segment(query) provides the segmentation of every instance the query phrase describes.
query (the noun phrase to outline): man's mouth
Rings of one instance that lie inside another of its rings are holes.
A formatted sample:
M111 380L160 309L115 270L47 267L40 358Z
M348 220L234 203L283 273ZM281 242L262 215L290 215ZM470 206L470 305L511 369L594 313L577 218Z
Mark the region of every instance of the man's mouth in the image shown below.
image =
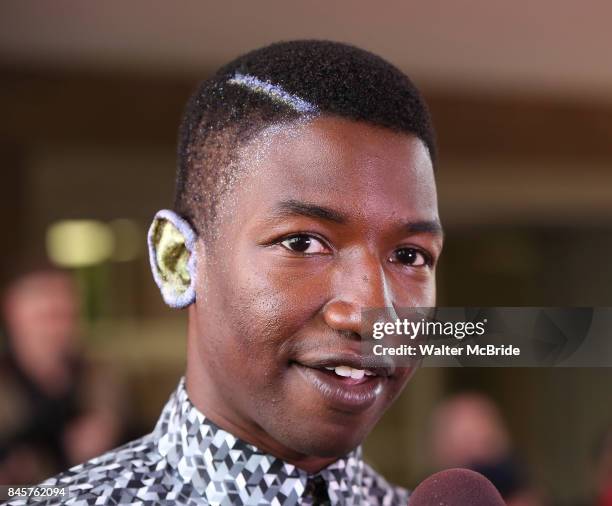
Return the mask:
M364 360L360 357L351 355L347 356L329 357L292 362L302 377L334 408L342 411L355 413L363 411L372 405L383 391L383 387L393 373L392 368L388 367L363 367Z

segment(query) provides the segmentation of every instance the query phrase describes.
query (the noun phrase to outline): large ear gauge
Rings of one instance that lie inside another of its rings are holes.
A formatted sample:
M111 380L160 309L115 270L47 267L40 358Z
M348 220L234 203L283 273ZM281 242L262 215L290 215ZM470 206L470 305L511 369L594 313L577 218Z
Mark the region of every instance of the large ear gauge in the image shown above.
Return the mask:
M192 227L187 221L171 210L161 210L156 213L148 233L148 246L150 262L153 277L161 292L162 298L168 306L175 308L184 308L195 302L196 260L195 248L197 235Z

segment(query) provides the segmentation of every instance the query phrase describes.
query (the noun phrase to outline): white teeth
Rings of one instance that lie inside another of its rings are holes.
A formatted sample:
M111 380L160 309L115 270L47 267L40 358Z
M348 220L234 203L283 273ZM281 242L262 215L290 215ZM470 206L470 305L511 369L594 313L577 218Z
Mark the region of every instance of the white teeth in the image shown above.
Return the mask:
M347 366L342 365L334 367L330 366L326 366L324 367L326 370L333 371L339 376L344 377L349 377L353 379L361 379L365 376L376 376L376 374L369 370L357 369Z
M335 373L340 376L345 377L351 377L351 374L353 369L351 367L347 366L339 366L335 368Z
M352 379L356 379L358 380L363 378L365 373L365 371L360 369L352 369L351 372L351 377Z
M336 374L342 377L350 377L353 379L361 379L369 372L362 369L358 369L352 368L348 366L339 366L334 368Z

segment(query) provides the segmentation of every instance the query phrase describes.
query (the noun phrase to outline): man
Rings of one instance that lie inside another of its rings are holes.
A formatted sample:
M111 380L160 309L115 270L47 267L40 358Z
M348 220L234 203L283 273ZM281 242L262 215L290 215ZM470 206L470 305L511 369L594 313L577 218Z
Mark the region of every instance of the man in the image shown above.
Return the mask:
M407 491L391 486L362 461L360 444L414 373L411 368L363 368L360 346L362 309L435 305L435 268L442 244L433 171L434 143L428 112L418 92L405 75L379 57L348 45L318 41L298 41L277 44L250 53L226 65L198 89L187 106L181 129L175 210L159 212L150 228L149 241L153 274L168 305L189 308L187 372L152 434L46 482L70 487L68 504L406 504Z
M119 442L120 421L117 393L99 366L95 366L81 356L79 345L79 297L77 288L70 274L59 270L47 268L31 271L17 277L2 295L2 320L6 333L4 353L0 354L0 483L19 484L31 484L110 449Z
M429 442L432 463L436 470L440 470L458 467L471 469L484 475L494 484L508 506L538 506L545 503L540 493L531 482L528 471L513 446L508 428L498 408L492 400L479 393L463 392L446 399L437 406L428 425L430 429Z

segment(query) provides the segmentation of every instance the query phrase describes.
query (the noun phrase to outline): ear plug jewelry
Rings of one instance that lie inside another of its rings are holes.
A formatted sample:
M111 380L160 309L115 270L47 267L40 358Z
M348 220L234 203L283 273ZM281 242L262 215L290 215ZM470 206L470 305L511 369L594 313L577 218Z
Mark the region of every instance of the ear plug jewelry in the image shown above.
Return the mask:
M169 306L175 308L184 308L195 302L196 260L195 246L197 235L189 223L173 211L169 210L160 210L156 214L149 229L147 238L151 270L155 281L159 288L165 303Z

